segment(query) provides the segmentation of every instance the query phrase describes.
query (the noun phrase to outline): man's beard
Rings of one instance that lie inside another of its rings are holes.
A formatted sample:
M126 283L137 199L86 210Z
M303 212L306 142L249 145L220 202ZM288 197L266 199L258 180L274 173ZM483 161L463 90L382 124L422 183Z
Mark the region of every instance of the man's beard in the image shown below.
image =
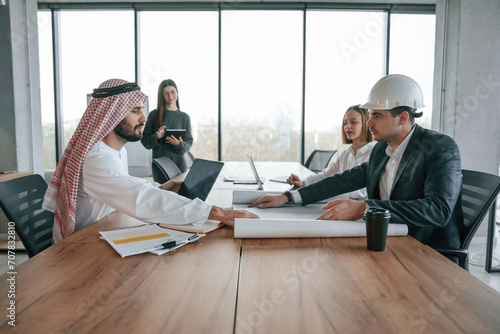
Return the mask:
M139 141L143 137L142 133L136 133L136 129L143 125L144 124L140 124L133 128L132 127L126 120L127 119L123 119L114 129L115 134L119 136L121 138L129 142L134 142Z

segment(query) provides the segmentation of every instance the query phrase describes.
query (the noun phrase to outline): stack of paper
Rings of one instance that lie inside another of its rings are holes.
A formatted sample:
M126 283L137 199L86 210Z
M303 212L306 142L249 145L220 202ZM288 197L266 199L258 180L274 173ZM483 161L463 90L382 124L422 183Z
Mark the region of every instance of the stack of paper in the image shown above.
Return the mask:
M227 176L229 177L225 177L224 180L226 182L233 182L236 184L257 184L256 178L255 177L231 176ZM262 183L265 182L266 178L264 177L260 177L260 180Z
M186 232L191 233L197 233L206 234L215 230L225 225L222 222L214 220L207 220L204 224L200 225L186 224L178 225L159 223L159 226L168 229Z
M127 256L150 252L160 255L178 248L186 244L189 238L194 236L194 234L186 233L162 228L154 224L150 224L137 227L110 231L99 232L104 239L109 243L122 258ZM174 241L180 245L171 248L156 250L163 243Z

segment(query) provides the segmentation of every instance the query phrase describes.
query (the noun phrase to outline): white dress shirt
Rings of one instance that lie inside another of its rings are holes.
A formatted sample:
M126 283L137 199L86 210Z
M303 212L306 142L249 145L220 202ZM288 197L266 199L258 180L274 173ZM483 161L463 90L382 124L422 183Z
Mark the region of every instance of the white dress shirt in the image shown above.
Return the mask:
M392 188L396 173L402 157L411 138L413 134L415 126L399 146L394 150L388 145L386 149L386 154L390 157L385 167L385 171L382 175L379 185L380 191L380 200L389 200Z
M321 180L327 177L343 172L361 164L369 160L369 157L373 148L377 142L372 141L366 144L355 153L352 145L350 145L348 149L344 150L331 165L326 168L321 172L311 175L304 180L306 186ZM365 199L367 198L367 192L365 188L338 196L338 198Z
M117 210L146 222L154 223L183 224L191 223L195 225L201 225L207 220L212 206L198 199L192 200L159 188L157 183L152 184L142 178L134 177L128 174L127 153L125 147L118 151L108 146L104 142L99 142L88 152L83 165L78 194L76 213L75 230L81 229L104 217L113 211ZM62 236L54 234L55 242L62 240ZM53 231L59 231L58 227Z
M373 141L363 146L355 153L352 145L338 156L335 162L321 172L310 176L304 180L306 186L319 181L325 178L336 174L341 173L354 167L360 165L369 160L369 157L373 148L377 142ZM340 198L361 199L367 199L367 194L366 187L358 190L348 193L333 197L328 201ZM292 193L295 203L303 203L300 194L296 189Z

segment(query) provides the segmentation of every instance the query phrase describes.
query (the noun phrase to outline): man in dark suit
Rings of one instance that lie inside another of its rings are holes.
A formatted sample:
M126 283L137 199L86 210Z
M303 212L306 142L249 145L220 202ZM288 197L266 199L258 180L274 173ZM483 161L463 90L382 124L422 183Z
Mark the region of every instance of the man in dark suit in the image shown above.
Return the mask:
M342 220L354 220L362 218L365 210L369 207L376 207L389 210L391 214L391 223L401 223L409 225L409 235L434 248L446 248L455 249L460 247L460 236L463 226L463 216L461 206L461 168L460 153L454 140L447 136L414 124L414 118L423 115L415 111L423 106L422 93L417 83L411 78L401 75L389 75L379 80L370 93L369 102L362 106L369 110L370 118L367 123L374 138L378 142L373 149L369 161L343 173L335 175L294 191L274 196L266 195L249 206L275 207L292 202L307 204L366 187L369 200L363 201L340 199L330 202L324 207L327 211L317 219Z

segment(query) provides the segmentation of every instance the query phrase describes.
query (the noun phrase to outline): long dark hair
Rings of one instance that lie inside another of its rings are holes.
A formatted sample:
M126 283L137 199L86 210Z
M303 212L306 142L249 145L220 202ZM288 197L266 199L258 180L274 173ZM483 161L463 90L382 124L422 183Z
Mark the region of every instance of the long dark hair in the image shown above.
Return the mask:
M163 89L170 86L174 87L178 94L178 89L176 84L173 80L169 79L166 79L161 82L158 88L157 101L157 113L155 117L154 123L156 128L157 128L161 127L164 116L167 109L166 110L166 105L165 100L163 97ZM177 95L176 105L179 110L180 110L179 98Z

